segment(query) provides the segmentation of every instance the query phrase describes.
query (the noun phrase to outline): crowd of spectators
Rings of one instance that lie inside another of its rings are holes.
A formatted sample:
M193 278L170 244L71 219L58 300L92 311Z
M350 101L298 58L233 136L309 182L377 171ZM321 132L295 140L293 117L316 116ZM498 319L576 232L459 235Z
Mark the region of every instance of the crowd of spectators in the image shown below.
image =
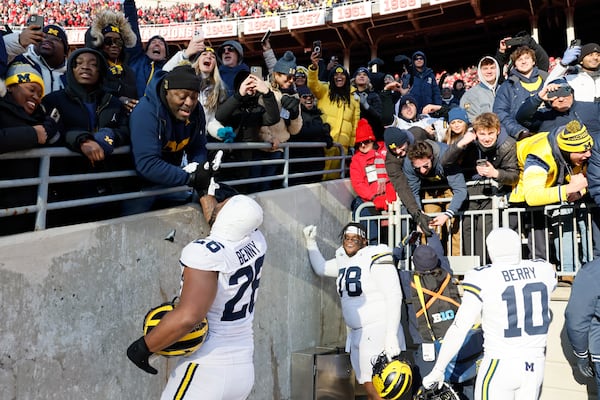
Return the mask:
M138 9L139 25L184 23L242 17L271 15L291 11L305 10L322 7L322 2L318 0L303 0L299 1L291 0L221 0L220 7L215 7L205 2L191 3L168 1L164 2L156 1L154 6L146 6L140 5ZM6 0L1 2L0 7L1 23L11 26L24 26L29 15L38 14L44 16L47 23L60 25L64 27L89 27L96 9L111 9L117 11L123 11L123 5L121 1L104 0L78 1L71 0L67 1L55 0L48 1L26 0Z

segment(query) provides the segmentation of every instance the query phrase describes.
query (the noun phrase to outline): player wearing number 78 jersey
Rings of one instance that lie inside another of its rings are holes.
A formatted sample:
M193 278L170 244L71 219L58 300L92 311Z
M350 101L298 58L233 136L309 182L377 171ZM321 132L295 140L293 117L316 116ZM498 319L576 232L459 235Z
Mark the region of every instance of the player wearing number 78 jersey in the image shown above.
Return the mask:
M487 236L486 243L492 264L476 268L466 274L463 284L464 292L463 300L453 323L447 332L437 361L431 373L423 379L423 386L429 388L443 383L445 367L459 350L468 331L480 316L484 335L484 357L479 368L475 389L475 400L512 399L538 399L543 379L548 328L550 323L550 295L557 285L556 274L552 265L542 260L521 260L521 240L517 233L507 228L496 228Z
M134 363L149 373L157 373L148 363L149 355L168 346L182 337L204 318L208 319L208 338L197 351L179 359L162 394L161 400L181 399L244 400L250 394L254 381L253 350L253 316L258 287L267 246L263 235L258 229L263 220L263 210L250 196L236 195L217 205L213 196L205 196L200 199L205 216L211 227L209 236L192 242L183 249L180 259L183 273L180 301L174 310L165 315L154 329L131 345L128 354Z
M346 347L350 352L351 363L359 383L364 385L369 400L376 400L380 399L372 383L372 363L384 350L390 359L406 349L403 332L400 328L400 317L402 297L398 274L394 265L390 247L384 245L368 246L364 227L357 223L349 223L341 230L342 246L336 250L335 258L326 261L319 251L316 241L316 227L312 225L304 228L304 234L312 268L319 276L337 277L336 283L344 319L349 330Z

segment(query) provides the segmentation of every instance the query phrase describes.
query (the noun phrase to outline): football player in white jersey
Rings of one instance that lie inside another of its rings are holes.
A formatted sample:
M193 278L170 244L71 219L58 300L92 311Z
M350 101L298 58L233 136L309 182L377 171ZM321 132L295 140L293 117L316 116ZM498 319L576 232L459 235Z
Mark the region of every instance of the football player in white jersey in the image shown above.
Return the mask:
M372 361L384 350L390 359L406 349L403 332L400 326L400 319L402 296L398 275L392 259L391 249L385 245L366 246L368 242L364 227L357 223L348 223L341 232L342 246L335 252L335 258L326 261L319 250L316 241L316 226L312 225L304 228L304 234L311 264L315 273L321 276L337 277L336 284L341 300L341 306L345 322L349 329L346 348L350 351L351 363L359 383L364 385L369 400L376 400L380 399L372 383Z
M464 296L453 323L446 333L437 361L431 373L423 379L423 386L429 388L442 385L447 364L459 350L467 332L480 316L484 333L484 357L479 368L475 389L475 400L512 399L538 399L544 373L545 352L550 321L550 295L558 283L553 265L543 260L521 260L521 239L516 232L507 228L496 228L490 232L486 240L488 251L492 264L476 268L466 274L463 282Z
M264 237L258 229L263 220L263 210L254 200L244 195L236 195L218 204L213 196L205 196L200 199L206 217L211 227L209 236L190 243L183 249L180 260L183 272L180 301L175 309L164 316L155 328L132 344L128 350L128 356L139 367L147 372L156 374L157 370L148 365L149 356L177 341L206 317L208 321L209 330L207 339L197 351L188 356L179 358L160 399L186 399L235 400L246 399L250 393L254 382L253 349L253 314L267 245Z

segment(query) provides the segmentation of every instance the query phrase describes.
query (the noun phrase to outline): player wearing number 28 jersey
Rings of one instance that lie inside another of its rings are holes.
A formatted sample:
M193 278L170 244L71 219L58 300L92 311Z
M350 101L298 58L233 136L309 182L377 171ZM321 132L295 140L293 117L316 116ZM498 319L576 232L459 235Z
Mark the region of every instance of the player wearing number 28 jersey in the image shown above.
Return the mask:
M431 373L423 379L423 386L428 387L443 383L444 371L448 363L459 350L468 330L480 316L484 333L484 357L478 371L474 399L537 399L543 379L548 328L550 323L550 294L555 289L557 281L553 266L542 260L521 260L521 240L517 233L507 228L493 229L486 241L492 264L476 268L466 274L463 284L464 296L453 324L447 331L438 359Z
M360 224L350 222L342 231L343 246L338 248L334 259L326 261L320 252L315 241L316 226L308 226L304 230L309 257L314 271L321 276L337 277L336 282L344 320L349 329L346 348L350 351L351 363L359 383L364 384L369 400L380 399L372 384L372 362L383 350L390 358L399 354L401 350L405 350L405 340L400 324L400 317L402 297L398 275L392 259L391 249L386 245L367 246L366 232Z
M253 318L256 298L264 259L267 246L263 234L257 229L263 221L263 212L260 206L248 196L237 195L219 204L210 195L200 198L205 214L212 215L209 222L211 229L209 237L191 242L183 249L180 260L183 273L180 301L174 310L165 315L155 328L137 342L142 348L146 361L139 361L142 357L134 355L136 364L152 374L157 370L147 368L147 355L160 350L181 338L206 316L208 320L208 337L202 346L195 352L179 359L162 394L161 400L197 399L212 400L244 400L250 394L254 381L253 350ZM212 199L211 213L207 213L206 203Z

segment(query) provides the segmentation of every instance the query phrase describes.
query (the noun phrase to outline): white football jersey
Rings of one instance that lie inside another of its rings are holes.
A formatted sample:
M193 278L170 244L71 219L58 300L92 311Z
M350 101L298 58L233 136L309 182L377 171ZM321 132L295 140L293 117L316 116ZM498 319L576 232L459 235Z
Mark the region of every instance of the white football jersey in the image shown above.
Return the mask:
M368 246L361 249L352 257L348 257L342 246L336 250L336 261L338 265L338 275L336 281L337 289L340 296L344 319L349 328L358 329L372 323L380 322L386 318L385 312L386 308L384 295L381 290L375 283L371 275L372 268L377 268L377 263L385 263L394 265L390 248L384 244L376 246Z
M215 299L207 314L209 333L207 340L197 352L193 353L191 357L195 358L220 346L233 347L240 345L252 346L253 336L253 330L252 326L255 304L265 255L267 248L265 238L258 229L239 241L214 240L209 236L204 239L200 239L189 244L183 249L180 260L181 266L207 271L218 271L218 287Z
M544 260L522 260L518 265L497 264L478 267L466 274L463 284L465 295L474 295L481 303L482 326L484 333L484 346L486 356L497 359L531 355L544 355L547 339L548 328L551 321L550 308L550 296L557 283L554 267Z

